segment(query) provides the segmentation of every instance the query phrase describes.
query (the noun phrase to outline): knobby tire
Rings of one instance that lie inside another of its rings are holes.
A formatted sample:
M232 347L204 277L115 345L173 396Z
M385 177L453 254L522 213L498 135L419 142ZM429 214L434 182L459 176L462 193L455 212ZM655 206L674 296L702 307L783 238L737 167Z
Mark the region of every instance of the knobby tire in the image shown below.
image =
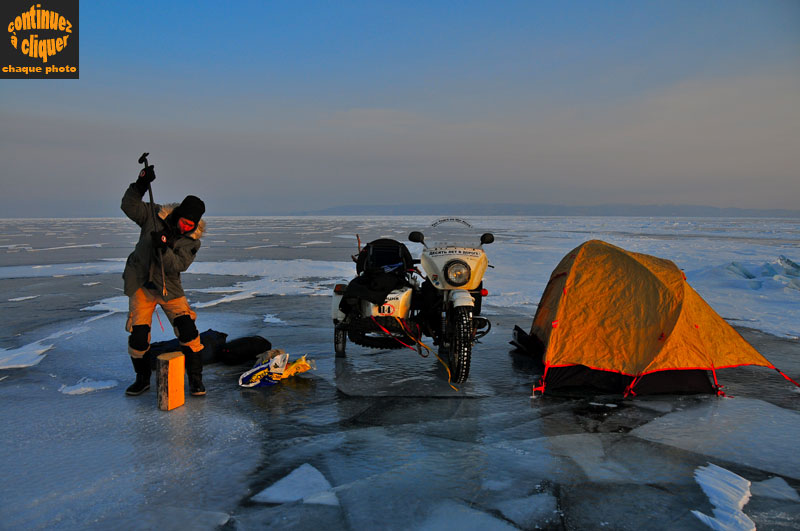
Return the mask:
M472 314L472 307L457 307L452 310L452 318L450 322L452 326L452 335L449 342L449 362L452 382L458 384L464 383L469 376L472 342L473 344Z

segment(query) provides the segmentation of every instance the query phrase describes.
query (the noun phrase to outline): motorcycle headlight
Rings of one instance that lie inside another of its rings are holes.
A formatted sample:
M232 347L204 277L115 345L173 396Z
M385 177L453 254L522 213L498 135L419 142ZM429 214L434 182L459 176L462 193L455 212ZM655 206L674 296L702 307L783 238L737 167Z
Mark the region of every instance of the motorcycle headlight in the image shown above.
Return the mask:
M471 271L469 265L465 262L461 260L452 260L445 265L444 272L448 283L454 286L461 286L467 284L471 275Z

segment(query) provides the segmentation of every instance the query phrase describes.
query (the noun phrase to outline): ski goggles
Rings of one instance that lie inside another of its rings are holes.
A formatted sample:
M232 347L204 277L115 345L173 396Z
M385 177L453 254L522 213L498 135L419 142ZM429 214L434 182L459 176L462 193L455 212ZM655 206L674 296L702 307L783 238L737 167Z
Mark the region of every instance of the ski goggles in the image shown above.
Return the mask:
M185 218L181 217L178 221L178 227L181 233L185 233L190 232L195 229L196 225L194 222Z

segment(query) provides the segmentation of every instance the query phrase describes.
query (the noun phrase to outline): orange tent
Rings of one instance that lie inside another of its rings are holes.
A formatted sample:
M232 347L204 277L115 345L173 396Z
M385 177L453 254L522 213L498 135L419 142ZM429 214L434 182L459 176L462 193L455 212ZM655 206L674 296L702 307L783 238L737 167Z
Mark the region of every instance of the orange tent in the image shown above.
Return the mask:
M775 368L712 309L689 285L681 270L671 261L648 255L630 252L602 241L593 240L584 243L566 255L554 270L546 287L534 318L531 331L544 345L544 374L534 392L556 387L587 385L610 391L621 390L626 395L659 392L713 392L719 389L709 382L707 370L712 372L716 384L716 369L748 365Z

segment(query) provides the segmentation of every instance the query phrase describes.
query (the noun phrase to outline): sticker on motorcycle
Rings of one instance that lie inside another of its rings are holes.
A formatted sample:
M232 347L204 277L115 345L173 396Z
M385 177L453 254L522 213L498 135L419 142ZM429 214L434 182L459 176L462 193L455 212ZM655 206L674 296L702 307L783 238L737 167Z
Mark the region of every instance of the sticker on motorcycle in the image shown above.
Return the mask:
M445 249L441 250L433 250L427 253L430 257L446 256L466 256L477 257L481 256L482 252L483 251L479 251L467 249Z
M392 315L395 311L395 309L393 305L389 304L382 304L379 308L378 312L380 316L381 315Z

